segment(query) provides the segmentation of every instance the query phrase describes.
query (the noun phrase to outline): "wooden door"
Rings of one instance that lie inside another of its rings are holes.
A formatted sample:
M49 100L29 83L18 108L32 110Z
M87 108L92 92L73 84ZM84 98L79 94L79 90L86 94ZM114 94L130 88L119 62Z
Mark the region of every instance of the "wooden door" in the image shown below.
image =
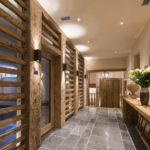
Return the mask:
M122 83L122 79L117 79L112 78L108 79L100 79L100 80L99 84L100 82L99 88L100 86L99 90L100 89L99 93L100 97L99 99L101 104L101 107L116 108L120 108L120 93L122 93L121 90Z

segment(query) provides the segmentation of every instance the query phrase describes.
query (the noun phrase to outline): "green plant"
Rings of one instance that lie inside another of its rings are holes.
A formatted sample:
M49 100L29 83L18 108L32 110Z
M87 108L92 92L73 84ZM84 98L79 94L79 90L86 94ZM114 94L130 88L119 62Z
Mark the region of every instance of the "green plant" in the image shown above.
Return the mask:
M135 83L139 85L143 88L145 88L150 87L150 67L146 66L145 65L144 69L140 69L130 70L128 75L130 79L131 80L135 82Z

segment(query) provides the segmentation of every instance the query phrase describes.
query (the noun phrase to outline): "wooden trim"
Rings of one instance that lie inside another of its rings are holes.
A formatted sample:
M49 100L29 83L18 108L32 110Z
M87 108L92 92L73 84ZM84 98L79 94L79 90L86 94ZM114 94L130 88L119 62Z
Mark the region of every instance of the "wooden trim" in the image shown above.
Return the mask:
M26 39L22 36L8 28L0 24L0 31L18 40L22 42L26 43Z
M96 88L96 84L94 83L90 83L89 86L89 88Z
M24 144L25 145L21 145L15 148L14 150L25 150L26 149L26 145Z
M73 73L74 72L71 68L67 67L67 70Z
M8 55L0 54L0 60L7 61L13 63L19 64L22 65L26 65L26 62L23 60L9 56Z
M25 9L26 9L26 4L21 0L14 0L19 6Z
M22 19L25 21L27 20L26 16L17 8L10 2L7 0L1 0L1 3L12 11Z
M66 59L73 63L75 62L66 55Z
M70 97L74 96L74 93L70 94L66 94L65 97Z
M1 8L0 9L0 16L14 25L23 31L26 32L27 28L26 30L26 26L21 23L16 19L6 12Z
M74 82L74 79L70 79L66 78L66 81Z
M43 30L42 31L42 35L52 42L52 43L58 47L59 45L57 41L56 41L49 35Z
M74 87L74 84L66 84L66 86Z
M66 103L74 101L74 98L69 99L65 100L65 104Z
M61 56L61 51L53 45L52 45L47 41L43 38L42 39L42 46L43 48L42 49L46 52L54 56Z
M74 54L74 51L67 45L66 44L67 49L72 53Z
M69 108L67 107L72 106L75 104L73 103L66 105L65 108Z
M71 110L75 108L74 107L73 105L70 109L65 110L65 113L67 113Z
M66 92L70 91L74 91L74 89L66 89Z
M73 68L74 67L73 64L69 64L71 63L66 62L66 64Z
M43 135L51 129L52 127L51 123L48 124L41 129L41 137Z
M18 132L24 130L26 127L26 125L22 125L22 126L16 128L5 133L0 135L0 141L3 141L1 140L5 139L10 136L17 133Z
M0 67L0 73L4 73L13 74L20 75L24 76L25 74L25 72L23 71L12 69Z
M23 109L27 108L26 107L25 103L24 105L18 105L9 107L3 108L0 109L0 115L3 114L15 111Z
M23 136L19 138L12 142L1 148L1 150L7 150L18 143L24 140L25 138L25 136Z
M74 78L74 75L73 74L65 73L65 75L67 75L73 78Z
M48 53L43 50L41 52L41 56L49 60L53 59L52 58L52 56Z
M4 81L0 81L0 87L24 87L25 86L25 82L16 82Z
M26 51L22 48L8 42L4 41L5 40L0 39L0 47L2 47L13 51L24 55L26 54Z
M47 24L43 21L42 20L42 25L52 34L55 38L59 39L59 37Z
M12 94L0 94L0 101L11 100L23 98L25 98L25 94L21 93L22 94L16 93Z
M66 54L69 55L73 60L74 58L74 57L70 52L69 54L66 50Z
M2 127L6 125L10 124L19 120L21 120L25 119L25 114L24 114L22 115L21 115L14 117L4 120L0 121L0 127Z
M66 119L71 116L74 112L73 110L72 112L71 112L65 116L65 120Z

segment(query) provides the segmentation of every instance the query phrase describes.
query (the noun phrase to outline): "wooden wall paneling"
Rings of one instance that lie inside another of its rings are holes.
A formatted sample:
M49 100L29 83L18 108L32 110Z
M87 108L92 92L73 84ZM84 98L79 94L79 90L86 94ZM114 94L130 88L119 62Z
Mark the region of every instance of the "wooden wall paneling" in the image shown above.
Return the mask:
M85 95L84 90L84 81L85 83L84 76L85 78L84 71L85 64L84 61L85 63L84 59L83 57L83 67L82 65L83 76L82 74L83 78L82 80L83 82L82 86L83 84L82 90L83 88L82 97L83 95L82 99L83 97L82 103L83 107L82 105L83 109L85 107L84 96Z
M74 54L75 58L74 56L75 61L74 66L74 79L75 77L74 84L74 91L75 95L74 100L74 115L78 114L78 78L77 74L78 66L78 52L79 51L75 50L75 56Z
M54 65L55 73L54 86L55 96L54 94L55 98L53 99L55 99L54 104L54 126L58 128L60 128L64 126L65 124L65 72L63 70L63 65L65 62L65 58L66 44L66 40L64 36L60 34L60 39L59 43L61 52L61 56L55 56L54 59Z

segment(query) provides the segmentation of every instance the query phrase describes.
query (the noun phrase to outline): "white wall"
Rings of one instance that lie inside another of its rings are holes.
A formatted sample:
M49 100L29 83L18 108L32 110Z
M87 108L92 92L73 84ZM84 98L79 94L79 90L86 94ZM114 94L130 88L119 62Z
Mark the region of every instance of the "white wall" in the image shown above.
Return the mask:
M126 60L128 59L124 58L112 58L108 59L101 59L87 60L87 70L94 70L109 69L122 69L127 67L127 62Z

